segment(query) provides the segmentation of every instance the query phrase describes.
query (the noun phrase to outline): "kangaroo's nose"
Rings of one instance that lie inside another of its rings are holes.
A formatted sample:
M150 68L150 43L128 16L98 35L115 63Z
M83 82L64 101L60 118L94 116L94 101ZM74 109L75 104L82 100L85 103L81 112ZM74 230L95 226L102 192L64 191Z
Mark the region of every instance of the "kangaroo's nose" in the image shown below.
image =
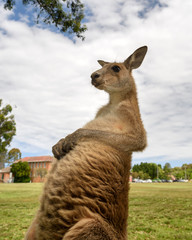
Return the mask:
M100 77L101 76L97 73L93 73L91 76L92 80L93 81Z
M97 73L93 73L91 76L92 80L92 84L95 85L99 84L97 82L97 79L101 76Z

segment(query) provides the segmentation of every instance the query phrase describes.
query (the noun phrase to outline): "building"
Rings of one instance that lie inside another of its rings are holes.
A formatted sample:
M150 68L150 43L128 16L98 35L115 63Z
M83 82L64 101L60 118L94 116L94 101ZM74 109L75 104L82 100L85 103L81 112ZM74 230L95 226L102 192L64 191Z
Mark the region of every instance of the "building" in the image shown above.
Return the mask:
M6 167L8 168L4 168L0 170L0 184L1 182L4 183L9 183L13 182L13 179L11 171L11 167Z
M45 175L47 174L51 167L51 165L54 159L54 157L50 156L39 156L35 157L26 157L19 160L20 161L24 162L28 162L31 169L30 176L31 182L43 182L45 179Z
M43 182L45 179L46 174L47 174L51 167L51 165L54 159L54 157L50 156L39 156L35 157L27 157L20 159L14 162L16 163L20 161L24 162L28 162L31 170L30 175L31 182ZM11 167L8 167L1 170L0 171L0 181L5 183L12 182L13 182L13 177L11 171Z

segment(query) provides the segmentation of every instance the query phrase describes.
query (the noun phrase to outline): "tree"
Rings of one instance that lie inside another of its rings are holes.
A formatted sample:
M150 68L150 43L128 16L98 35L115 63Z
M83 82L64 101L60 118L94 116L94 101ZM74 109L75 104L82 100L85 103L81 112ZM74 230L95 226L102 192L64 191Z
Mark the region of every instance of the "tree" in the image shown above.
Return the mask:
M170 163L166 163L164 166L163 171L164 169L164 176L166 177L163 177L167 180L171 177L169 176L171 173L171 167Z
M10 144L14 135L16 134L16 124L14 118L14 116L10 114L12 111L12 107L9 105L4 106L6 107L2 107L2 99L0 99L0 168L4 167L4 164L6 160L7 148Z
M147 178L151 177L149 178L153 179L157 177L157 165L154 163L145 163L141 162L140 165L136 164L138 165L134 165L132 170L134 171L132 172L143 172L144 174L148 174L144 176Z
M158 164L157 175L158 175L157 178L160 179L164 179L164 171L161 166L161 165Z
M35 173L42 178L44 178L46 175L48 171L46 170L48 169L43 168L40 168L36 169Z
M13 172L14 178L14 182L18 182L16 183L23 182L30 182L30 167L28 163L29 162L22 162L20 161L17 163L12 164L11 169L12 174Z
M84 6L81 2L80 0L22 0L22 1L25 6L30 5L32 5L37 12L38 12L37 17L37 24L41 19L44 23L48 24L52 24L56 27L62 32L66 32L70 34L74 33L77 37L82 39L83 41L84 39L82 33L86 31L87 29L86 25L82 25L81 22L83 20L84 16ZM15 4L15 0L2 0L5 2L4 7L7 10L11 10Z
M21 159L21 153L19 149L18 148L14 148L10 150L7 155L8 155L7 158L7 163L10 163L8 164L12 163L17 160Z
M183 171L183 178L186 179L190 179L188 180L192 179L192 164L183 164L181 168Z
M169 170L170 171L171 170L171 166L170 163L166 163L164 166L164 171Z
M132 172L131 175L132 173L132 178L138 178L139 177L139 173L137 172Z

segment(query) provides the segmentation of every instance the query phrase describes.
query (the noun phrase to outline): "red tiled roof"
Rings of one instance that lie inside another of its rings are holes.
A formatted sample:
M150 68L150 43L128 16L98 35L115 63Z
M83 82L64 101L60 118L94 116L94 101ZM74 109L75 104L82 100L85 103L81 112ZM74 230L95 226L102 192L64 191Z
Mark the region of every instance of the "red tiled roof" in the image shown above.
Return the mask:
M34 156L32 157L26 157L19 160L17 161L28 162L52 162L54 158L55 157L49 156Z
M11 167L7 167L2 169L1 168L0 173L9 173L11 169Z

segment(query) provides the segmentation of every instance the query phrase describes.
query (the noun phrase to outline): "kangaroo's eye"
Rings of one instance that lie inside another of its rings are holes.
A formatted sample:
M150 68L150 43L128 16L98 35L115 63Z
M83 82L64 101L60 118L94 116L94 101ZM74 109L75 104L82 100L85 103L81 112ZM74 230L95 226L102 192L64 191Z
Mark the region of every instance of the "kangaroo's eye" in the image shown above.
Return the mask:
M112 70L115 72L119 72L121 69L119 66L115 65L112 67Z

